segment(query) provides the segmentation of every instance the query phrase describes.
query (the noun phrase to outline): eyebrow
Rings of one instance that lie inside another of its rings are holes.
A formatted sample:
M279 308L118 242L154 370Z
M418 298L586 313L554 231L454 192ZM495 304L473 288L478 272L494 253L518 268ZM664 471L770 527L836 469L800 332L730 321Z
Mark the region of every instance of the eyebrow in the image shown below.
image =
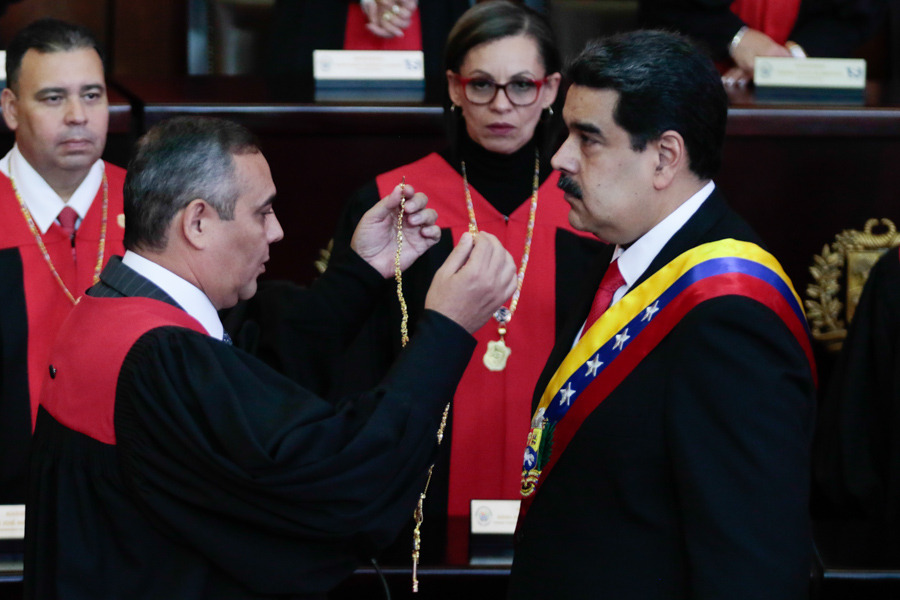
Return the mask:
M274 194L268 198L263 202L257 206L257 210L262 210L266 208L274 205L277 195L278 194Z
M509 78L512 80L518 77L526 77L534 79L539 78L528 70L524 70L514 74ZM495 80L494 76L487 72L480 69L475 69L469 77L469 78L473 78L477 77L482 76Z
M35 95L37 96L51 94L64 94L68 93L69 89L65 87L46 87L38 90ZM98 91L102 91L106 89L104 85L97 83L92 83L81 86L78 90L82 93L95 90Z
M570 124L569 127L578 131L585 133L593 134L598 136L602 138L605 138L601 129L596 125L592 123L588 122L581 121L577 121Z

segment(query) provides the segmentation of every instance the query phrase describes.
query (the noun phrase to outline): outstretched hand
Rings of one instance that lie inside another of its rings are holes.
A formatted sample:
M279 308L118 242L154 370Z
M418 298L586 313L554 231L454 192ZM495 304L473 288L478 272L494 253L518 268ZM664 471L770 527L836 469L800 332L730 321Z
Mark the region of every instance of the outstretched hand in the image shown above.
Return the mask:
M456 322L471 333L477 331L512 294L516 287L516 266L512 257L495 236L485 232L479 232L476 237L467 232L462 235L458 244L435 274L425 300L425 308L439 312Z
M390 194L377 203L363 215L352 237L351 246L363 259L385 277L393 277L395 270L397 239L397 229L402 187L398 185ZM403 271L440 239L441 229L436 225L437 213L432 209L426 208L427 198L423 193L415 193L411 185L404 185L402 194L405 199L402 230L403 240L400 267Z

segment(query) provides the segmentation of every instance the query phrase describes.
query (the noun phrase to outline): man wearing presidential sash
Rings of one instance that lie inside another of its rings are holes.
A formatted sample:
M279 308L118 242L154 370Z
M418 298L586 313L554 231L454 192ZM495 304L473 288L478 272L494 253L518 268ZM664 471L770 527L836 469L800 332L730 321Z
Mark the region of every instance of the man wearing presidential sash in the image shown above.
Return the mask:
M726 97L714 65L682 36L644 30L610 38L588 47L569 67L570 86L563 113L569 136L552 160L570 206L570 224L610 243L595 270L586 274L582 300L556 344L535 390L533 418L524 454L522 504L510 588L510 598L671 599L797 599L806 597L811 559L811 536L808 516L809 450L815 407L815 368L801 305L788 278L749 226L728 207L712 181L720 162L727 112Z

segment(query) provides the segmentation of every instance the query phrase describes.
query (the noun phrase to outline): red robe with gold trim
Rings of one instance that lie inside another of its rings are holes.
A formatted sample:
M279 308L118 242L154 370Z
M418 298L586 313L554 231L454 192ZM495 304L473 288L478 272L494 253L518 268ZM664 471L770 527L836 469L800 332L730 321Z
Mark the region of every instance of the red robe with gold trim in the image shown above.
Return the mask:
M0 370L0 491L0 504L23 503L25 498L26 455L36 412L40 386L46 371L50 347L63 321L74 306L54 277L23 215L8 178L0 175ZM55 268L74 297L79 297L92 285L97 261L102 218L103 190L102 184L75 237L77 262L73 257L70 241L57 223L53 224L41 237ZM110 256L123 253L122 239L124 230L122 190L126 171L106 162L109 198L105 248L102 261L104 266Z
M597 240L573 229L568 221L569 207L557 185L559 174L553 172L540 185L531 252L517 308L508 327L505 341L512 351L504 371L490 372L482 362L489 341L498 340L497 322L492 319L475 334L478 346L457 390L444 440L443 465L439 462L429 490L425 526L434 528L423 537L426 545L436 552L443 534L435 530L445 514L460 521L469 519L470 499L518 499L524 438L528 431L531 407L530 396L555 340L557 326L564 318L580 272L587 268L602 246ZM443 239L404 274L403 286L413 328L433 276L469 224L462 177L440 154L430 154L422 159L376 177L377 191L366 187L349 205L335 237L335 251L348 243L359 217L380 197L387 195L405 177L407 183L428 196L428 206L438 211L438 224L444 232ZM395 290L391 290L360 336L346 363L354 365L355 378L343 386L363 386L384 371L399 348L400 314ZM527 196L506 218L469 183L478 229L496 235L519 266L523 253L531 201ZM464 548L450 548L448 558L465 560ZM439 560L443 557L433 553L428 558ZM449 446L449 471L445 447Z

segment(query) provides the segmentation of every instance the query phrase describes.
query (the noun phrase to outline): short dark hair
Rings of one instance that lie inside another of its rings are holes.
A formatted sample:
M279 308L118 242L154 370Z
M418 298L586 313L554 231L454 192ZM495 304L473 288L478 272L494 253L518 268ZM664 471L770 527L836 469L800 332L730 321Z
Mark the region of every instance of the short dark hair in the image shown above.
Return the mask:
M629 133L634 151L643 150L648 142L658 139L667 130L677 131L684 138L688 153L690 170L702 179L711 179L720 168L727 116L727 97L719 74L708 56L684 36L668 32L647 30L619 34L591 43L569 66L567 74L573 84L592 88L613 90L619 94L613 114L614 121Z
M175 214L198 197L214 207L221 219L232 220L239 191L234 182L234 156L261 152L256 137L245 127L225 119L196 117L177 117L161 122L154 126L138 140L134 155L128 166L124 187L124 207L125 221L124 244L128 250L149 249L161 250L166 247L168 227Z
M524 35L533 38L537 44L543 65L548 75L561 70L562 62L549 23L541 14L525 6L504 0L496 0L476 4L465 12L458 20L449 33L444 52L444 68L458 73L468 51L481 44L512 36Z
M7 48L6 59L6 67L7 87L14 90L19 78L23 57L30 48L42 53L65 52L89 48L93 48L104 61L104 55L99 43L95 37L87 28L56 19L50 18L45 18L33 22L14 35Z

